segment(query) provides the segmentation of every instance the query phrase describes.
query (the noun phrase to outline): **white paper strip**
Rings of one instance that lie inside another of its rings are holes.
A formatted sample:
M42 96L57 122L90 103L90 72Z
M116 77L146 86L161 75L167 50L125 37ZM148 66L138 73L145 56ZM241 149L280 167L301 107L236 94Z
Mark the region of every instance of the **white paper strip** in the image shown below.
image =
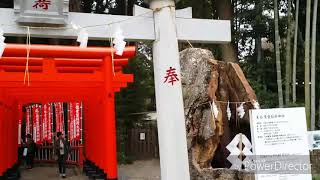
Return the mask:
M242 102L240 106L237 108L238 116L241 118L243 118L245 114L244 108L243 104L244 106L244 102Z
M212 113L213 113L215 118L217 119L219 114L219 111L214 101L211 102L213 103L210 103Z
M121 28L119 27L117 27L113 35L114 39L113 41L114 47L116 50L116 54L121 56L123 53L126 43L124 40L123 32Z
M80 48L86 48L88 43L88 40L89 36L86 30L87 29L81 29L78 34L77 42L81 43L80 44Z
M260 109L260 106L258 102L254 100L253 101L253 105L254 109Z
M231 119L231 115L232 115L230 107L230 103L228 100L227 109L227 117L230 122Z

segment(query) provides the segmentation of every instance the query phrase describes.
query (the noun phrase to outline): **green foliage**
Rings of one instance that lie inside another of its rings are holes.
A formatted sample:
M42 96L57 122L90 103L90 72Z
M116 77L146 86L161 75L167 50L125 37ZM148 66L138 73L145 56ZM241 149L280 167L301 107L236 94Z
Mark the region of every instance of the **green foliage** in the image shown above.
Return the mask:
M320 180L320 175L313 175L312 180Z
M152 61L146 58L146 57L139 53L135 58L129 60L129 65L125 68L124 73L130 74L134 74L134 82L128 85L129 86L116 95L116 105L117 133L118 155L118 159L119 163L126 164L132 162L134 157L129 156L126 152L127 133L127 129L133 127L137 121L143 119L146 111L155 110L155 96L153 74L153 70Z
M128 88L124 89L116 95L116 110L118 119L122 119L127 127L131 126L131 123L136 120L143 118L135 113L144 112L155 109L154 104L154 94L155 96L154 87L153 70L152 61L147 59L140 54L138 56L130 60L128 66L124 71L125 73L129 73L134 75L134 82L128 85Z

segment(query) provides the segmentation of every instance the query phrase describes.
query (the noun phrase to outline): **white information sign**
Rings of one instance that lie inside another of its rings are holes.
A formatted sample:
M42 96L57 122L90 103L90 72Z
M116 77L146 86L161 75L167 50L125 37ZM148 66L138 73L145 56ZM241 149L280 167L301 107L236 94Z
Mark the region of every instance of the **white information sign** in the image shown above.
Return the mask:
M140 133L140 140L144 141L145 139L145 133Z
M310 168L310 160L309 153L308 136L306 123L305 108L282 108L280 109L262 109L252 110L250 113L250 123L254 157L253 158L255 163L252 163L250 170L254 170L256 174L256 180L311 180L312 178Z

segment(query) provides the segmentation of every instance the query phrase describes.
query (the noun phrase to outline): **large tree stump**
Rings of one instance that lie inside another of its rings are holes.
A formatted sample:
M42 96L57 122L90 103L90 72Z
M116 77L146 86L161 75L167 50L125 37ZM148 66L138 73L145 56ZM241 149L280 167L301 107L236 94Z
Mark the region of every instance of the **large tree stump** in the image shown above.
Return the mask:
M253 108L253 105L258 106L256 96L246 79L241 69L237 64L224 62L215 60L211 52L207 50L194 48L184 50L180 54L180 58L186 121L187 138L190 167L192 179L207 179L210 177L226 179L248 179L247 176L241 173L225 169L223 170L213 170L212 167L229 168L230 165L226 159L229 154L228 150L225 148L230 142L235 135L241 132L250 138L249 115L248 110ZM245 116L241 119L237 114L237 108L242 104L234 102L244 102ZM219 112L216 118L211 109L211 102L215 104ZM230 122L227 117L227 102L230 101L230 108L232 113ZM230 172L226 177L222 172ZM250 174L248 177L251 178Z

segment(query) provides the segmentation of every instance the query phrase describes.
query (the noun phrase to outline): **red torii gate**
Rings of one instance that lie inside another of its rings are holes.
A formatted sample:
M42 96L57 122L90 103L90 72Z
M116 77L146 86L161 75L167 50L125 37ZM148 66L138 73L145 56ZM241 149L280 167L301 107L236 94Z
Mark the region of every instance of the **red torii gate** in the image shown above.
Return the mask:
M109 179L117 179L116 140L115 116L114 107L114 94L122 88L126 87L128 82L133 82L133 74L122 74L122 67L128 64L128 58L135 56L135 47L126 47L122 56L113 55L115 49L104 47L99 47L81 48L73 46L31 45L30 48L29 58L30 86L23 84L27 52L28 45L8 44L6 48L3 56L0 60L0 148L0 177L17 163L18 137L18 107L27 103L36 102L42 103L58 101L82 101L84 105L84 142L85 159L91 162L105 173Z

